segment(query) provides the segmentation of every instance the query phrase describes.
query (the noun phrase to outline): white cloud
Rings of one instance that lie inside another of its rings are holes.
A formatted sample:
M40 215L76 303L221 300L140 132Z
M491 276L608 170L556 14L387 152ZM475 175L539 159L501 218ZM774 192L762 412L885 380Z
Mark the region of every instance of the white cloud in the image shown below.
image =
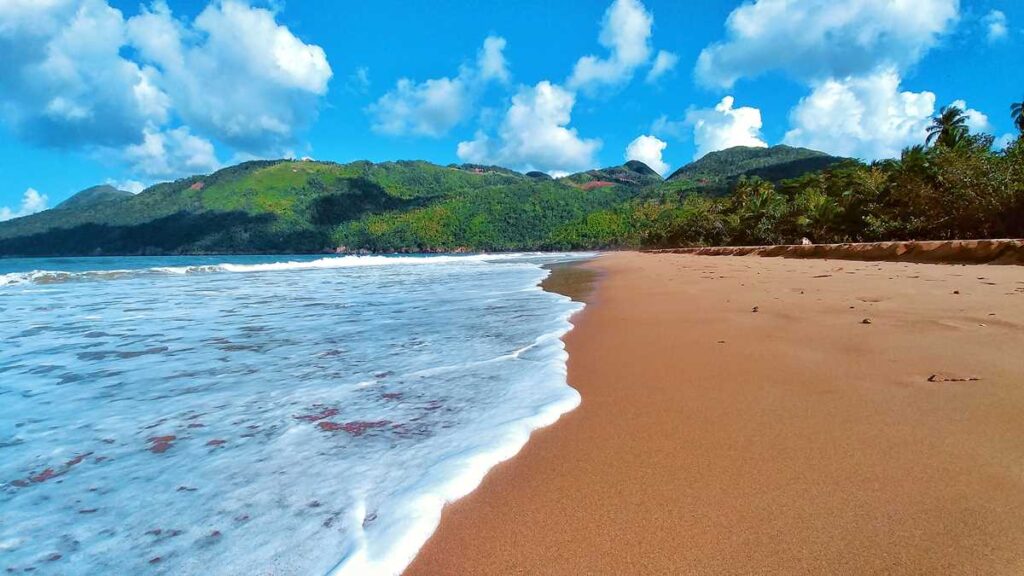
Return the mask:
M526 171L564 172L587 169L595 165L595 155L601 146L600 140L581 138L575 129L568 127L575 102L575 93L543 80L534 87L522 87L514 97L498 130L497 138L492 138L483 132L478 132L474 140L459 143L457 151L459 158L467 162L511 166Z
M153 84L153 72L121 56L120 51L125 42L125 22L120 11L110 7L105 0L52 0L48 2L7 2L0 5L0 110L17 135L34 143L63 148L91 145L117 146L136 141L147 123L167 121L169 101Z
M743 4L731 12L726 23L727 40L707 46L699 56L696 71L699 80L707 85L729 88L740 78L756 76L771 70L782 70L797 78L810 81L869 73L881 67L901 70L917 62L959 18L959 0L848 0L841 2L830 0L756 0Z
M117 189L129 192L133 194L137 194L143 191L147 186L142 182L135 180L127 179L129 180L120 180L120 181L109 178L104 182L108 185L112 186Z
M209 173L216 170L220 167L213 144L207 140L191 134L186 126L163 132L147 130L142 143L127 147L124 152L125 158L135 173L154 178L169 178L177 176Z
M670 167L662 158L663 152L667 146L667 143L651 135L641 135L632 141L626 148L625 155L625 160L636 160L642 162L663 176L667 173Z
M661 77L675 68L679 59L677 55L673 53L664 50L660 50L656 56L653 64L647 75L646 80L649 84L655 82Z
M936 95L928 91L917 93L900 90L901 78L895 68L864 75L828 80L815 85L810 95L802 99L790 113L791 128L783 140L788 144L812 148L838 155L858 157L867 160L896 157L905 146L924 142L927 127L935 110Z
M483 46L478 55L477 64L481 79L486 80L497 80L501 82L508 82L510 75L507 61L504 55L504 50L507 44L505 38L494 36L490 36L485 39Z
M373 116L372 128L377 132L391 135L401 135L410 134L437 137L445 135L455 126L467 118L471 111L472 98L467 84L461 78L443 78L431 79L421 83L416 83L409 79L400 79L394 89L384 95L368 108L368 112Z
M0 0L0 113L18 137L47 146L78 149L128 159L147 176L175 166L211 166L210 156L196 151L195 141L218 141L244 152L266 154L285 149L316 116L320 98L326 93L332 73L322 48L304 43L277 21L275 13L238 0L213 1L192 21L176 19L162 0L128 20L105 0ZM154 137L162 138L171 157L160 161L143 152L155 150Z
M761 135L762 119L760 109L752 107L734 108L734 97L726 96L713 109L691 109L687 112L685 123L693 128L693 136L696 149L695 158L699 158L709 153L737 146L758 147L768 147Z
M1020 136L1019 134L1007 133L997 138L994 144L994 148L999 149L1004 149L1008 147L1013 143L1017 141Z
M635 69L647 62L651 53L650 37L653 24L653 17L639 0L616 0L606 9L598 42L610 51L609 57L604 58L594 55L584 56L578 60L566 85L573 90L594 90L603 85L616 85L624 83L631 79Z
M972 133L987 133L991 131L992 127L987 115L977 110L969 108L965 100L962 99L951 102L951 106L956 107L963 111L966 117L968 127Z
M179 116L194 130L247 152L258 153L279 149L292 143L295 131L309 125L316 116L319 97L326 93L332 72L323 50L318 46L303 43L284 26L277 23L273 12L233 0L208 5L190 25L174 18L167 6L161 2L128 21L128 36L144 61L153 65L160 73L155 77L163 91L170 95Z
M685 118L681 120L672 120L667 115L663 114L656 119L652 124L650 131L654 134L659 136L680 139L684 138L687 134L689 126L685 123Z
M367 112L371 117L371 128L377 132L390 135L416 135L434 137L444 136L453 128L464 121L472 114L481 91L492 81L507 81L509 74L503 52L507 42L502 37L487 37L478 55L476 66L463 66L456 78L444 77L418 82L405 78L399 80L394 89L385 94L367 108Z
M20 206L14 209L4 206L0 208L0 221L4 221L29 215L47 209L48 197L40 193L36 190L32 188L28 188L23 195Z
M1007 39L1009 30L1007 17L1003 11L993 9L987 15L982 18L982 23L985 27L986 31L986 36L989 43L994 43Z
M349 75L346 87L348 91L357 94L365 94L369 91L371 84L368 67L362 66L355 69L353 73Z

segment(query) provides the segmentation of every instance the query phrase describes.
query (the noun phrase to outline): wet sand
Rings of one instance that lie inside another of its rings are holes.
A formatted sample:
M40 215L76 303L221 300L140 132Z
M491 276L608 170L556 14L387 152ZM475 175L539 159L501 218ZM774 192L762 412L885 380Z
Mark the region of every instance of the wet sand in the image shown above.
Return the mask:
M584 404L551 427L538 431L518 456L492 470L479 489L446 509L440 527L405 574L416 575L545 574L1024 574L1024 267L616 253L585 265L601 277L568 337L570 384L581 391ZM596 277L585 276L580 297Z

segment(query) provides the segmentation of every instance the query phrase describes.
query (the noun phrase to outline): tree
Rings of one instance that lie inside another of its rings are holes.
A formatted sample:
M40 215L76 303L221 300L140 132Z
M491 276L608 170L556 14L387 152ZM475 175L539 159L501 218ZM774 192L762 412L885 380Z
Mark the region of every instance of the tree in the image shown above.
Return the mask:
M955 148L960 145L968 134L967 117L963 110L955 106L948 106L941 109L939 115L933 117L931 125L927 129L926 145L932 145L950 148Z
M1024 134L1024 101L1011 103L1011 116L1015 124L1023 136Z
M789 208L786 198L777 192L772 183L756 178L742 178L738 183L731 199L733 212L736 219L734 237L747 244L764 245L779 244L783 243L782 225Z

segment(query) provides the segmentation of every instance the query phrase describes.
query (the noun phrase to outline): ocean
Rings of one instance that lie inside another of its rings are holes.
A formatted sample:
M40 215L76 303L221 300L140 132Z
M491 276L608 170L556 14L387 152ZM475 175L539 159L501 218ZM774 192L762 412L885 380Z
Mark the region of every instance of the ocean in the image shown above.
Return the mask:
M569 317L583 305L537 287L548 272L541 265L588 257L581 254L513 254L509 255L318 257L245 256L22 259L0 260L0 569L39 574L330 574L367 576L400 573L437 526L443 505L472 491L491 467L517 453L534 429L550 424L581 401L567 382L562 335L570 328Z

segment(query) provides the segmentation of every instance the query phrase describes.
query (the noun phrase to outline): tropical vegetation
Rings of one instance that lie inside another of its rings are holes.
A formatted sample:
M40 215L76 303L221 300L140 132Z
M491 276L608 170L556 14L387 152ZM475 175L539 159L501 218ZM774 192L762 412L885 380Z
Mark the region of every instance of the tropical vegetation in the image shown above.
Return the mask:
M210 174L158 184L134 196L105 186L86 190L52 210L0 224L0 255L178 254L183 253L481 251L649 248L691 245L736 245L794 243L806 238L816 243L888 240L1024 237L1024 145L1021 138L996 151L993 136L971 133L963 111L950 106L936 116L922 144L906 148L898 158L868 163L785 146L762 149L740 147L713 153L679 170L665 180L641 162L557 178L538 172L523 174L497 166L465 165L438 166L424 162L349 163L282 160L248 162ZM1010 109L1024 136L1020 102Z

